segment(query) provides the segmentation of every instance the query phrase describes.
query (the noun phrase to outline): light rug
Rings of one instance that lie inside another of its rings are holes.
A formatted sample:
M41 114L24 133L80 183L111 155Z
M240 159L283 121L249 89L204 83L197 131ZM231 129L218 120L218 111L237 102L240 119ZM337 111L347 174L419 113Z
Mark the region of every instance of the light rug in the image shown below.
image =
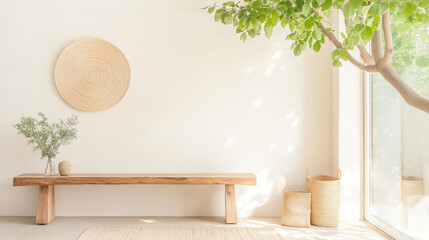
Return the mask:
M277 232L272 228L231 227L92 227L82 234L79 240L183 240L261 240L281 240L281 238Z

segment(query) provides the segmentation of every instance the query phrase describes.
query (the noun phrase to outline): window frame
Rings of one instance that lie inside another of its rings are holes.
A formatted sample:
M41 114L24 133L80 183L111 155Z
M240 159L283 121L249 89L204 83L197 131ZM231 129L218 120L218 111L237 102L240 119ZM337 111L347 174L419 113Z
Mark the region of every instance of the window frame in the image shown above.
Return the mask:
M362 162L363 176L363 206L363 220L372 225L378 229L394 239L403 240L412 240L412 238L406 234L395 228L386 222L375 216L371 214L370 209L370 178L371 170L370 166L371 156L371 131L372 127L371 122L372 117L371 110L371 98L372 94L371 87L371 73L367 72L364 72L364 78L363 97L364 101L363 105L364 109L363 110L364 124L363 129L364 131L363 136L364 141L363 146L364 146L364 150L363 154L364 158Z

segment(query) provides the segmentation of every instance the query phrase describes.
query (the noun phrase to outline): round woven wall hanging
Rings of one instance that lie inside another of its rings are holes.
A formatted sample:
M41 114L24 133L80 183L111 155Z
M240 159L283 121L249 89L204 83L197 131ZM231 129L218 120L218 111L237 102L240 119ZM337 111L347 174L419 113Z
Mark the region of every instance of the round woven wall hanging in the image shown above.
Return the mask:
M57 89L66 102L78 109L89 112L103 111L110 108L119 102L125 94L129 86L131 75L129 63L123 53L114 45L106 41L98 39L85 39L74 42L65 48L58 59L55 68L55 81Z

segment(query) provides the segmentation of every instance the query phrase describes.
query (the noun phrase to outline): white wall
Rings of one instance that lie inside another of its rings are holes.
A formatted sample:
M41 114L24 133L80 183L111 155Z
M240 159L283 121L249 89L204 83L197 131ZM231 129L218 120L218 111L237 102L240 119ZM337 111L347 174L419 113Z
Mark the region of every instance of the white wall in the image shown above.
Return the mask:
M44 111L52 121L76 113L80 119L78 139L69 146L63 147L56 161L67 160L72 161L74 172L255 172L258 177L258 187L237 186L239 216L280 216L284 190L305 189L305 166L309 166L312 174L329 174L331 170L331 77L330 45L326 44L319 55L309 51L297 58L289 51L291 42L284 41L285 32L280 29L269 41L263 38L253 39L243 44L230 26L214 23L213 17L199 9L215 1L169 0L148 1L134 0L46 0L30 1L2 0L0 7L0 215L35 215L38 187L12 187L12 177L25 172L43 172L46 161L39 159L39 152L33 152L11 126L23 116L36 116L38 111ZM224 189L220 186L62 186L56 187L57 216L100 215L158 215L210 215L219 216L224 214ZM61 99L54 85L53 72L55 62L64 47L76 40L94 37L104 39L118 46L128 58L132 72L131 84L127 93L121 102L106 112L88 113L74 109Z
M339 168L342 173L341 180L341 193L340 218L346 220L358 220L361 216L361 190L363 151L363 72L349 62L345 62L341 68L335 68L333 71L332 94L332 150L332 175L336 176ZM340 30L336 32L346 32L343 15L335 11L332 16L334 28ZM355 51L351 53L359 60L359 53Z

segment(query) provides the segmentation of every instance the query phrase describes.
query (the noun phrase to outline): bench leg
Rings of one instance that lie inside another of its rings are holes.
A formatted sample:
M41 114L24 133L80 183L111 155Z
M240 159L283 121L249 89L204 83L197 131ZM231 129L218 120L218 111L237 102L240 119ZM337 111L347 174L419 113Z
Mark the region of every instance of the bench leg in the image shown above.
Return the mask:
M47 186L40 186L39 189L38 203L36 215L36 224L47 224L52 221L55 217L55 202L54 191L54 187L53 185L49 185Z
M235 192L235 185L225 185L225 222L228 223L236 223L238 222L237 217L236 205Z

